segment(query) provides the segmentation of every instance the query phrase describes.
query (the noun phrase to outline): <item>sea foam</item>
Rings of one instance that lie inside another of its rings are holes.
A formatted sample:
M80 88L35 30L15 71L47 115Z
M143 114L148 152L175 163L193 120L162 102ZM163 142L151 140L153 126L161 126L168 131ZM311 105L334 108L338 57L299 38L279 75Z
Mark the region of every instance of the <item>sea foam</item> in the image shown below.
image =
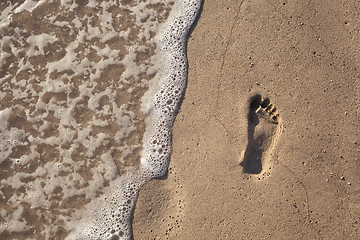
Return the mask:
M190 29L199 11L201 1L184 0L146 1L84 1L62 0L37 1L28 0L18 3L8 3L1 6L0 25L1 65L0 84L0 197L7 205L0 210L0 238L7 238L23 234L29 239L131 239L131 219L138 192L141 186L152 178L162 176L167 170L171 153L171 129L186 86L187 74L186 42Z
M185 91L187 81L188 65L186 53L186 45L190 29L194 22L200 9L201 1L185 1L176 2L167 21L163 26L163 29L156 38L157 46L157 65L161 66L156 81L152 82L150 88L142 100L142 109L146 114L146 129L143 140L143 149L140 169L135 172L129 172L125 175L120 177L112 182L104 195L104 199L98 199L93 205L89 205L90 210L89 215L81 220L81 224L76 233L72 233L68 238L85 239L97 239L105 236L111 239L129 239L131 236L131 219L134 207L140 187L150 179L164 175L167 170L171 154L172 128L181 99Z

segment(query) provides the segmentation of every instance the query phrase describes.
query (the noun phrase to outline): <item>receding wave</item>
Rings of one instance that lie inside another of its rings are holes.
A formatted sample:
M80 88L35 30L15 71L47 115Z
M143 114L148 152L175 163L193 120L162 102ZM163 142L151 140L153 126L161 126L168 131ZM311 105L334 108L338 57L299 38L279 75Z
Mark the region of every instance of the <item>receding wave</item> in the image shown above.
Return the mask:
M187 35L200 7L200 1L181 0L145 1L139 0L101 1L91 0L83 1L61 0L37 1L28 0L24 1L9 1L0 4L0 43L1 47L0 68L0 239L127 239L131 237L131 216L140 186L150 179L165 174L171 152L171 129L180 100L185 90L187 74L186 43Z

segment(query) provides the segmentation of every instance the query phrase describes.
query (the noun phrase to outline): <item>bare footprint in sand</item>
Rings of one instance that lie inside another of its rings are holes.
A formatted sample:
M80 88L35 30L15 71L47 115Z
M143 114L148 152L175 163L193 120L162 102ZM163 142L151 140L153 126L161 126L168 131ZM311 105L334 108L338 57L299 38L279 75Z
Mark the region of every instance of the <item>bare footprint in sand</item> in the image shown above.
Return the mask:
M275 107L273 106L268 98L263 99L259 94L252 97L250 100L248 116L248 141L247 146L243 154L243 159L240 165L243 167L244 173L253 174L259 174L271 168L270 162L272 154L282 130L282 126L281 119Z

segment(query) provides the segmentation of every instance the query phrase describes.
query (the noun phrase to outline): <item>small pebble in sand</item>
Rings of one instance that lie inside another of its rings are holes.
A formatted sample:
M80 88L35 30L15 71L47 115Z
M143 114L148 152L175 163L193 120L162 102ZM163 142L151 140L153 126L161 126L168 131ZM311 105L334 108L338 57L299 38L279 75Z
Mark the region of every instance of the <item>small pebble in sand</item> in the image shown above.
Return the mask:
M340 180L345 181L345 177L343 175L342 177L341 175Z
M349 185L351 185L351 183L349 182L346 183Z

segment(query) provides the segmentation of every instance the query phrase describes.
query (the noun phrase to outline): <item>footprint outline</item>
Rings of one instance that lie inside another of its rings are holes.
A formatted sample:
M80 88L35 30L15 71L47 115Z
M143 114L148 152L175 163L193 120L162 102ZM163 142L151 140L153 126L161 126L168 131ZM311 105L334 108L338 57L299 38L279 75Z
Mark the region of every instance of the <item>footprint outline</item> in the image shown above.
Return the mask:
M280 135L283 130L282 118L280 116L276 107L272 103L269 98L263 98L261 94L256 94L250 98L247 118L248 122L247 135L247 142L246 147L242 155L242 160L240 164L243 168L243 172L247 174L256 175L263 174L269 171L272 167L271 159L273 155L273 152L276 146Z

